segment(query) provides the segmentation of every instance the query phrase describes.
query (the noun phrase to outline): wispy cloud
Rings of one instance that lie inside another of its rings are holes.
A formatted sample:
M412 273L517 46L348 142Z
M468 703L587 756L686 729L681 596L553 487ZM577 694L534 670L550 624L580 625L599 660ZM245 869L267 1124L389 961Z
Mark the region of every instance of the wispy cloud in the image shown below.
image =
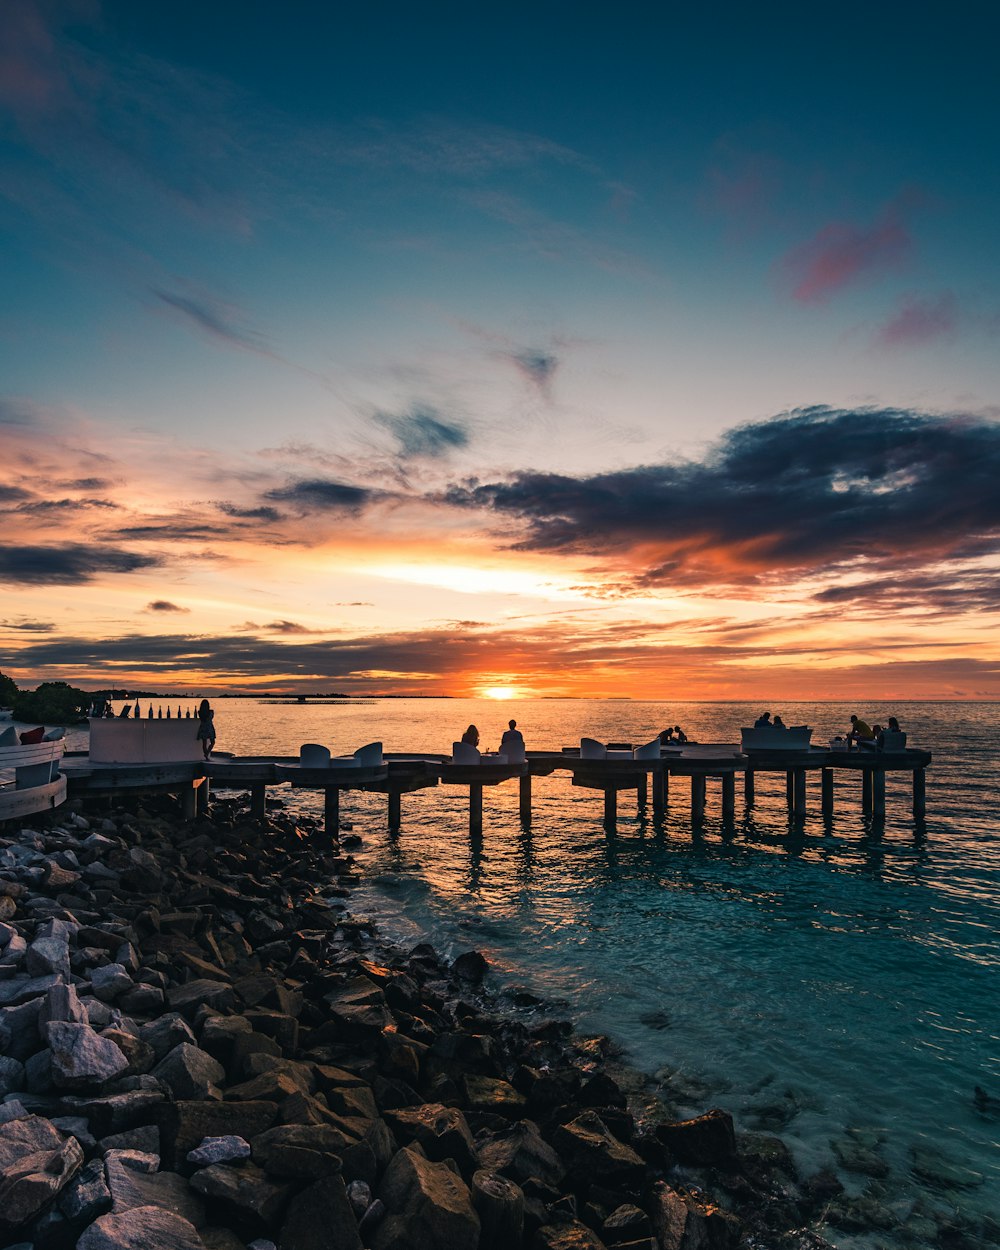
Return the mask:
M945 292L936 296L909 295L904 297L895 311L876 333L875 341L878 346L889 348L925 346L930 343L953 338L958 325L959 315L957 300L951 292Z
M225 306L214 302L205 297L199 299L160 289L154 289L152 293L163 303L211 338L245 350L270 356L274 355L261 333L239 324L237 311L231 306Z
M402 453L406 458L417 457L439 458L456 449L465 447L469 441L467 425L445 417L430 406L416 406L409 413L398 415L382 412L376 413L373 420L391 432L398 441Z
M912 236L903 219L901 204L898 200L887 207L871 226L848 222L833 222L823 227L810 239L789 251L780 262L780 269L794 299L802 303L821 303L843 288L866 277L897 268L908 258L913 246Z

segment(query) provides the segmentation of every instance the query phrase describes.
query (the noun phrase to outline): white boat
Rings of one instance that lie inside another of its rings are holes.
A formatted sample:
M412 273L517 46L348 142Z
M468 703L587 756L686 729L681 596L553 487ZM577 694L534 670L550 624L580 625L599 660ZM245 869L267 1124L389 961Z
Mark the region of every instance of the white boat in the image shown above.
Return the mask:
M28 744L19 743L0 746L0 823L56 807L66 800L66 777L58 770L64 751L64 741L60 739Z

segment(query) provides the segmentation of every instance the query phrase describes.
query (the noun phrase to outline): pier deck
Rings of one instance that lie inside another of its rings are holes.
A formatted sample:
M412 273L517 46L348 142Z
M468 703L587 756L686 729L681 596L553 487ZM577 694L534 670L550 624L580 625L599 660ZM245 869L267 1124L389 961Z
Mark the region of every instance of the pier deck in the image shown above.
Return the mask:
M862 812L880 819L885 815L886 774L911 773L914 817L925 816L925 775L932 753L914 748L888 752L823 749L755 751L747 754L731 744L692 744L664 749L659 759L582 759L578 748L529 751L525 763L511 764L488 757L480 764L452 764L449 756L430 753L385 753L382 765L303 767L297 757L236 757L214 754L210 760L136 764L98 764L84 754L68 753L62 763L70 795L155 791L180 792L188 815L206 809L210 785L250 790L252 814L263 818L268 787L283 785L324 791L327 830L337 832L341 791L355 790L387 794L387 827L394 832L401 828L401 795L440 785L468 787L470 832L482 832L484 789L516 780L519 786L519 810L522 821L530 823L533 779L568 771L573 785L603 793L605 823L616 821L620 794L635 791L639 810L651 801L654 818L662 818L668 803L672 779L690 779L692 821L704 819L708 780L719 780L723 820L735 818L737 776L742 773L744 805L749 810L755 803L755 778L758 773L785 773L788 810L796 818L806 815L809 774L819 776L822 813L829 816L834 809L836 775L858 778Z

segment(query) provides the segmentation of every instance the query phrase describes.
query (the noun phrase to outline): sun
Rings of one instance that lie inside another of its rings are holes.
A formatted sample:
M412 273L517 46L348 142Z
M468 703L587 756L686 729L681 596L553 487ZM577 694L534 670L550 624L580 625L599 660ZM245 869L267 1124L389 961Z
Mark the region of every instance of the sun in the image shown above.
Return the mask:
M481 692L483 697L495 700L507 700L516 697L517 691L515 687L506 685L484 687Z

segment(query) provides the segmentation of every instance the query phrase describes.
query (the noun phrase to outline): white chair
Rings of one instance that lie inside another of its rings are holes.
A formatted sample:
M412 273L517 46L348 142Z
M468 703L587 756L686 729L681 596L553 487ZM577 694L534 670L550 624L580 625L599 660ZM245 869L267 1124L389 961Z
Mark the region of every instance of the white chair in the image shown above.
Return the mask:
M661 756L659 736L645 745L635 748L633 752L633 758L636 760L659 760Z
M580 759L603 760L607 758L607 749L605 745L596 740L586 737L582 737L580 747Z
M303 744L300 748L300 766L312 768L326 768L330 766L331 754L329 748L318 744Z
M519 745L508 745L503 747L499 753L499 758L503 761L509 764L521 764L526 762L526 755L524 747Z
M480 751L471 744L459 741L453 743L451 763L461 765L478 765L481 761Z
M368 744L356 750L353 755L354 764L363 767L380 767L383 763L383 745L381 741Z

